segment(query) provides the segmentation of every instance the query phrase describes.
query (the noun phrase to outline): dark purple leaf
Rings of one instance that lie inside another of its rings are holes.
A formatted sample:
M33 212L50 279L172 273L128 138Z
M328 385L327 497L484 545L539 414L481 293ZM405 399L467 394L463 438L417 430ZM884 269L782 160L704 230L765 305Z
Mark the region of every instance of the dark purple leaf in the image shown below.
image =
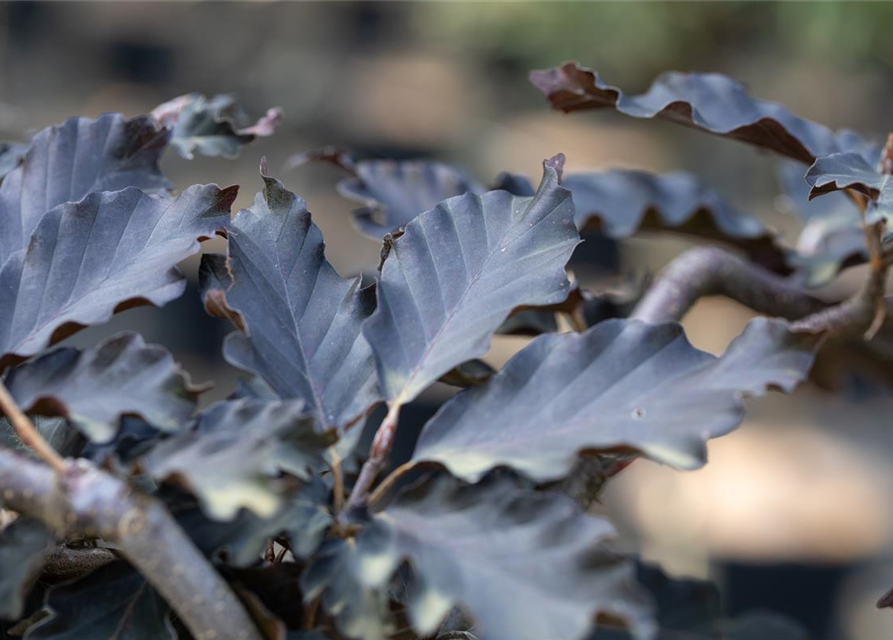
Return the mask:
M322 592L324 606L338 614L339 629L348 637L375 638L380 619L382 595L398 567L407 559L413 570L408 597L408 614L414 629L425 638L434 632L455 604L475 618L475 634L519 640L566 639L583 638L600 612L627 621L637 638L649 638L654 629L649 598L636 585L631 564L614 555L609 548L615 533L609 521L582 513L572 499L555 494L530 492L507 478L494 478L473 486L466 486L444 474L402 495L384 511L375 515L353 544L341 544L305 575L305 599Z
M5 177L0 188L0 267L10 260L13 254L27 247L32 233L47 212L64 203L79 201L90 193L135 187L145 190L163 190L170 187L158 168L158 161L168 142L168 133L158 129L154 120L148 117L127 119L117 114L106 114L96 119L72 118L60 125L47 128L38 133L31 142L22 164Z
M467 193L484 193L484 188L459 169L439 162L418 160L405 161L387 160L365 160L357 162L353 168L355 175L338 183L338 190L340 194L365 206L353 212L354 222L361 231L372 238L381 239L386 233L395 233L420 214L433 208L446 199Z
M132 188L116 192L93 193L77 203L64 204L46 214L34 232L27 251L17 253L0 269L0 287L4 302L0 309L0 370L21 361L85 326L105 322L117 311L141 304L163 305L182 294L186 280L175 264L200 250L199 240L210 237L227 225L231 205L237 193L236 186L221 190L215 186L193 186L177 197L155 197Z
M789 391L808 374L819 338L811 334L793 334L782 320L755 319L720 359L690 346L679 324L652 325L638 321L611 320L599 324L582 334L545 335L535 339L486 384L463 392L451 399L423 429L412 460L440 462L455 476L474 482L496 467L506 465L538 481L551 481L568 474L582 451L637 450L656 460L685 470L700 467L706 460L705 440L731 432L744 419L743 397L761 395L771 386Z
M485 354L494 333L515 307L555 304L565 299L569 288L565 265L580 239L573 224L573 205L568 191L559 185L556 169L546 164L542 183L534 198L515 197L505 191L493 191L482 196L471 193L447 200L408 223L402 236L394 240L390 254L385 261L377 287L378 307L362 329L373 348L382 389L387 399L399 405L410 401L439 377L461 363Z
M336 439L334 432L319 433L312 415L307 414L301 401L268 401L245 399L217 403L201 415L194 430L181 433L160 443L141 460L140 467L156 480L171 480L179 482L198 498L206 514L216 520L233 520L242 508L248 509L261 518L271 518L282 508L294 484L279 476L284 471L309 482L311 471L318 471L325 467L324 452Z
M55 536L39 521L21 517L0 532L0 620L16 620L24 614L25 598L28 591L43 565L45 560L55 548Z
M106 442L115 436L120 418L124 415L140 416L162 431L175 431L188 422L195 407L200 389L192 386L169 352L158 346L146 345L141 336L131 333L124 333L108 339L96 347L83 351L69 347L57 349L23 364L9 372L4 382L21 408L33 414L65 417L93 442Z
M211 157L220 156L231 158L238 156L241 147L253 141L257 136L271 136L282 120L282 109L270 108L265 115L252 125L242 125L249 121L232 96L218 95L209 99L199 93L180 96L158 106L152 112L152 116L163 126L171 131L170 145L184 158L192 159L195 152Z
M751 97L740 83L720 74L671 72L661 75L643 95L627 96L619 89L606 84L595 71L570 62L556 68L531 72L530 81L546 95L554 109L569 112L581 110L609 108L636 118L659 118L760 147L808 164L818 157L842 151L856 151L867 153L875 148L851 132L835 133L823 126L796 116L780 105Z
M243 331L230 334L223 349L229 363L263 377L281 397L302 399L317 416L321 424L342 427L352 424L380 399L371 350L360 328L374 307L374 291L361 289L361 279L343 280L325 258L321 231L313 222L303 200L287 190L279 181L263 174L265 186L250 209L241 210L229 227L229 261L207 256L202 265L205 307L213 303L227 317L236 318Z

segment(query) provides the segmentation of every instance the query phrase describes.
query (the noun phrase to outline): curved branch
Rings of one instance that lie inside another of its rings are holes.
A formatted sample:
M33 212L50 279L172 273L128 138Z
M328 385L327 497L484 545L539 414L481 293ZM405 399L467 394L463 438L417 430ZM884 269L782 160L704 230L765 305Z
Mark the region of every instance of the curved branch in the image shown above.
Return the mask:
M830 305L799 288L786 279L721 249L713 247L697 247L682 254L670 263L658 277L634 310L630 317L652 323L680 320L700 297L714 295L726 296L758 312L788 319L799 319L821 311Z
M149 496L135 492L124 482L84 460L65 460L63 474L58 474L45 464L6 449L0 449L0 506L40 519L62 537L95 536L117 544L121 554L138 569L171 606L197 640L260 640L259 632L243 606L227 583L189 539L162 504Z

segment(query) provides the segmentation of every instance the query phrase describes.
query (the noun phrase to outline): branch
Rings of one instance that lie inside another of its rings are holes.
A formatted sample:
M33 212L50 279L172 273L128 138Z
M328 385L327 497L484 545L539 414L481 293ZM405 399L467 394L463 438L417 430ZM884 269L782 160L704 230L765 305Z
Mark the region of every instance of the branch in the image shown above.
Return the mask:
M634 310L630 317L652 323L681 320L699 298L712 295L726 296L760 313L795 320L822 311L828 304L804 291L787 280L721 249L713 247L698 247L685 252L671 262L659 276Z
M61 475L43 463L0 447L0 506L40 519L61 537L94 536L116 543L121 554L139 570L171 606L197 640L260 640L259 632L241 603L225 581L185 534L162 504L149 496L134 491L125 483L84 460L65 460Z
M344 511L348 512L366 503L368 493L378 475L386 463L395 439L401 404L394 403L390 407L387 414L378 428L372 442L369 459L363 465L358 478L351 492L350 497Z

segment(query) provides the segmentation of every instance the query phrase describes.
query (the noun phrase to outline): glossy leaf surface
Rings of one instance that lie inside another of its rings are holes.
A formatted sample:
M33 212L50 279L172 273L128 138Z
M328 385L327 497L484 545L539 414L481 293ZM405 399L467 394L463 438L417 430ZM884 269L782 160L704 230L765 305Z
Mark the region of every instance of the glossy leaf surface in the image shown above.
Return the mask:
M769 386L789 391L808 375L818 338L810 334L793 334L783 321L756 319L719 359L690 346L679 324L652 325L638 321L606 320L582 334L541 335L511 360L487 384L465 391L446 403L420 434L413 461L436 461L464 480L476 481L496 466L507 465L538 481L554 480L569 473L580 451L630 449L639 451L655 460L684 469L699 468L706 460L705 440L728 433L744 419L743 396L762 395Z
M573 225L573 205L568 191L560 186L558 171L546 162L543 180L535 197L515 197L505 191L494 191L481 196L471 193L448 200L413 220L395 241L382 270L377 290L378 308L362 328L374 351L381 385L387 399L398 404L407 403L438 378L461 363L484 354L495 331L516 307L554 304L566 298L569 286L564 266L580 239Z
M196 404L199 390L191 386L188 379L165 349L154 345L147 345L138 334L124 333L109 339L94 348L84 351L69 347L57 349L11 370L4 382L19 405L28 412L51 416L58 415L66 418L91 440L105 443L117 433L119 419L124 415L138 415L159 429L173 431L188 423Z
M229 261L208 257L203 264L205 306L214 295L218 306L228 310L225 315L240 318L244 331L230 334L223 349L229 363L263 377L281 397L302 399L324 425L341 427L353 423L380 397L371 350L361 331L361 325L374 309L374 291L360 289L361 279L341 279L325 257L321 230L314 224L303 200L287 190L279 180L263 175L265 186L250 208L240 211L229 228Z
M61 205L45 215L35 230L28 251L16 253L0 270L0 290L4 291L4 303L0 308L0 369L32 355L83 327L107 321L115 311L146 303L160 306L181 295L185 287L184 277L176 266L178 262L199 251L199 239L210 237L226 225L237 188L220 189L215 186L193 186L177 197L155 197L132 188L116 192L93 193L79 202Z

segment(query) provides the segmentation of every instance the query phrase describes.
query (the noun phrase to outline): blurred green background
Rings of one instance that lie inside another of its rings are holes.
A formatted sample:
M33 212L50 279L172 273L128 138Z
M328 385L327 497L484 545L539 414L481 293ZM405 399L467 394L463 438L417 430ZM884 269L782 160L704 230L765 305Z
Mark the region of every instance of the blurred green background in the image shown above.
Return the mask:
M598 70L608 82L637 93L663 70L723 72L744 81L756 96L786 104L794 112L836 128L849 127L880 138L893 128L893 4L848 2L584 3L537 2L361 3L49 3L19 2L0 4L0 136L13 141L70 116L115 111L137 116L172 96L194 91L235 94L255 116L274 105L285 108L285 122L275 136L247 146L238 160L165 158L165 171L180 188L199 181L243 185L237 205L246 206L259 186L258 163L266 155L272 171L306 199L328 242L328 255L343 275L374 268L380 247L349 227L350 205L333 192L340 171L325 165L285 171L289 156L330 143L350 147L362 156L433 157L461 164L486 182L505 169L537 176L542 159L561 150L572 170L615 166L698 172L741 209L753 211L794 241L800 224L779 199L774 160L750 148L660 123L625 119L610 113L556 114L526 79L527 71L575 59ZM816 638L871 640L893 637L893 613L873 609L875 599L893 583L893 404L887 395L849 397L806 386L793 396L749 402L750 415L743 429L710 445L711 463L702 471L682 474L642 461L620 476L608 491L603 508L621 527L624 545L680 574L711 576L723 585L730 614L756 606L785 611L807 625ZM204 316L193 289L168 308L129 310L109 326L82 332L74 341L86 345L113 331L131 327L170 347L197 379L218 382L210 400L227 396L239 375L217 355L227 327ZM704 300L684 322L695 345L721 352L750 314L725 300ZM686 245L679 241L636 240L615 248L597 243L595 260L620 271L653 272ZM524 343L521 339L497 339L490 360L500 364ZM858 269L830 287L837 294L859 282ZM184 266L194 278L196 261Z

